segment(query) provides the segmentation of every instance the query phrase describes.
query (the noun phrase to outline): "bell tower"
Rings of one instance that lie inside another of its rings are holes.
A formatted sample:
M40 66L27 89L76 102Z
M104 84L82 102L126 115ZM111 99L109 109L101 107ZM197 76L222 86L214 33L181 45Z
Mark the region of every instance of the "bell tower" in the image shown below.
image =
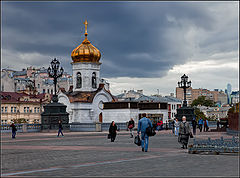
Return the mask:
M98 88L100 80L100 67L101 63L99 61L101 57L101 54L99 50L91 44L87 37L88 35L87 30L88 24L87 20L84 22L85 26L85 38L81 44L72 51L71 56L73 62L70 64L72 64L73 74L73 91L94 91Z

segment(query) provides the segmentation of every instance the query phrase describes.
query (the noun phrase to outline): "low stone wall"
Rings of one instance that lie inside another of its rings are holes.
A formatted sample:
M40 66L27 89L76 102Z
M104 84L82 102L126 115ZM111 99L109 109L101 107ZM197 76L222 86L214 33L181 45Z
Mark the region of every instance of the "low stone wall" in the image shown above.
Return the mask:
M79 132L95 132L96 130L96 123L70 123L70 131Z
M70 123L70 131L81 132L95 132L108 131L111 123ZM125 123L116 123L117 126L119 131L123 130L127 130L127 124Z
M238 136L240 135L240 130L236 131L238 130L232 130L228 128L226 129L227 133L227 134L231 135Z
M41 124L15 124L16 128L17 128L17 132L40 132L41 130ZM12 131L12 127L11 129L10 124L2 124L1 127L1 133L10 132Z

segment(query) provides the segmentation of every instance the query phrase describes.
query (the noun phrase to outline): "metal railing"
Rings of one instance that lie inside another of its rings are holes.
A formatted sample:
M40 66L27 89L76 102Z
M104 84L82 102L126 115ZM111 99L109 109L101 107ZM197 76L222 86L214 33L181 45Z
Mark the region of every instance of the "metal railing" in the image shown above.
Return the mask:
M17 132L40 132L41 128L41 124L15 124L16 128L17 128ZM12 127L11 129L10 124L1 124L0 129L2 133L5 132L10 132L12 131Z

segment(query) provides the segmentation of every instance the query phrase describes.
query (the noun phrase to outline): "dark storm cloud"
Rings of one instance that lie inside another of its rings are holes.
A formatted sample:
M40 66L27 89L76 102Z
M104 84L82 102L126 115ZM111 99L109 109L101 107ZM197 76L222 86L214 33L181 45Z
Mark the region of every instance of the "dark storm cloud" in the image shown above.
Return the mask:
M148 2L3 2L3 20L2 25L3 35L2 48L11 51L15 51L19 53L38 53L49 57L40 61L34 58L29 65L49 65L49 58L57 56L65 60L61 63L67 71L71 72L70 57L71 51L83 41L84 37L84 27L83 23L86 18L89 23L88 33L89 39L102 53L102 71L101 73L103 77L163 77L174 65L185 63L194 53L193 46L189 42L185 35L192 28L208 32L212 32L216 31L216 18L207 7L215 4L207 3L198 3ZM231 51L233 46L237 44L237 29L231 25L225 28L226 32L218 31L219 36L212 36L212 38L199 42L198 46L209 53L213 47L215 51L224 48L225 51ZM231 45L225 46L222 43L230 40ZM227 34L228 29L231 33ZM3 64L5 59L3 55Z

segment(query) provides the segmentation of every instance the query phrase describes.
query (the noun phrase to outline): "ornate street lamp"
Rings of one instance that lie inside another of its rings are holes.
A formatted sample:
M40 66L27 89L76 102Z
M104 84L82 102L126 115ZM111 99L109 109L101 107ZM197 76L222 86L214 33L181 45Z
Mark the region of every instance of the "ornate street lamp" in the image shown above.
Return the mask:
M62 67L61 68L59 72L59 67L60 63L55 57L53 61L52 59L51 65L52 66L48 68L48 73L49 77L54 79L54 94L52 100L54 102L58 102L58 98L56 93L57 93L56 89L57 83L57 79L61 77L64 71Z
M187 107L186 93L186 89L190 87L191 87L191 81L188 81L188 76L185 75L185 74L181 77L181 81L179 83L178 81L178 86L179 88L183 88L184 92L184 96L183 107Z
M187 119L187 121L192 121L192 120L195 116L194 112L194 108L189 107L187 106L186 93L186 89L190 87L191 87L191 81L188 81L188 76L185 75L185 74L181 77L181 81L177 83L179 88L183 88L184 92L184 96L183 107L177 109L177 114L174 116L180 121L181 121L183 116L185 116Z

